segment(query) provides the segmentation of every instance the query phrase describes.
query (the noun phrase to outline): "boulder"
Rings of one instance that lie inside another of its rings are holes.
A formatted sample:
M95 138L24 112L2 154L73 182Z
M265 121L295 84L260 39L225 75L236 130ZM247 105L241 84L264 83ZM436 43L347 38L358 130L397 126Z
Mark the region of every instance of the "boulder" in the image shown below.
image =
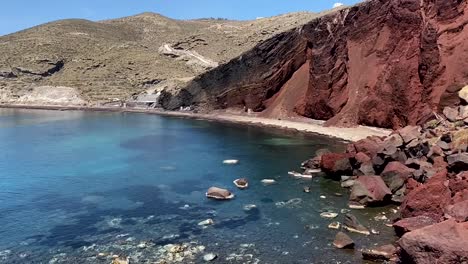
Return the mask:
M466 128L458 131L453 134L452 147L455 151L460 151L465 152L467 151L468 143L468 129Z
M343 228L351 232L359 233L361 234L370 235L370 231L360 223L354 215L348 213L346 214L345 215L345 220L344 218Z
M468 169L468 153L460 153L456 154L450 155L447 157L447 160L449 167L451 170L456 172L467 171Z
M404 144L403 138L397 133L394 133L384 139L383 144L384 149L390 148L392 147L399 148L403 146Z
M206 193L206 197L211 198L209 199L224 200L228 200L233 198L235 196L231 192L225 189L220 188L216 187L210 187Z
M456 220L458 222L464 222L468 221L468 199L464 201L458 202L452 205L448 205L446 208L445 213L445 218L452 218Z
M458 114L459 114L458 110L455 108L450 107L446 107L443 109L443 113L444 115L449 121L454 122L458 120L459 118Z
M380 176L359 176L356 180L352 188L350 196L350 200L357 202L364 205L384 203L384 202L388 201L391 196L391 192L384 182Z
M348 174L352 173L352 167L350 161L350 154L344 153L328 153L321 156L321 161L320 166L323 172L324 172L329 175L339 175Z
M466 105L468 102L468 85L464 87L458 92L458 94L459 96Z
M409 168L400 162L395 161L389 163L381 174L381 177L387 186L388 186L392 193L396 192L399 189L404 185L407 180L411 177L414 170Z
M468 118L468 106L466 105L464 106L459 106L458 111L459 111L459 115L461 119L465 119Z
M380 151L383 149L382 144L383 142L381 138L375 136L371 136L353 143L355 149L357 153L360 152L364 153L370 157L372 158L374 156Z
M371 160L371 158L369 156L362 152L359 152L355 154L353 160L354 161L353 163L357 165L358 165L362 164L366 162L370 162Z
M350 249L354 248L354 241L346 234L342 232L338 232L336 236L334 242L333 240L333 244L336 248L343 249Z
M458 264L468 262L468 223L458 223L453 220L448 220L440 223L415 230L404 235L398 242L398 243L401 248L401 256L402 263L426 264L431 263Z
M394 223L393 226L394 229L396 234L401 237L402 236L406 233L409 232L428 226L438 223L437 222L436 220L432 218L427 216L422 215L420 216L405 218Z
M233 182L237 188L241 189L245 189L248 188L248 180L245 178L239 178L241 179L237 179L233 181Z
M397 258L396 254L397 250L395 246L388 244L389 245L385 245L370 249L366 249L362 251L362 255L364 260L379 261L385 261L396 260Z
M407 194L401 206L401 214L403 218L424 215L430 216L437 220L442 218L446 206L450 203L451 197L451 193L443 180L444 176L446 177L446 171L442 171L435 176L428 182L417 187Z
M376 174L374 169L372 161L367 161L363 163L358 167L360 168L356 170L355 169L354 174L358 176L363 175L374 175Z
M416 139L421 135L421 127L417 126L407 126L397 131L398 133L402 138L404 143L407 144Z

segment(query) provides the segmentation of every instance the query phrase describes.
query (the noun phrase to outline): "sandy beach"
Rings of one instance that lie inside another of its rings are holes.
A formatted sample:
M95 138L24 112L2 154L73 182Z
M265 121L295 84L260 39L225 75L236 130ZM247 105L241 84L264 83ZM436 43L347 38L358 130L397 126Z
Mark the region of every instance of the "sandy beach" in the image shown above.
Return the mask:
M0 105L0 108L33 109L44 110L75 111L94 111L117 112L128 112L152 114L175 117L207 120L220 122L240 124L264 127L270 127L287 130L313 134L318 134L336 138L347 141L356 141L371 136L385 136L390 134L391 130L363 126L359 126L350 128L334 127L327 127L323 126L324 121L316 120L305 118L276 119L264 118L253 115L244 115L236 114L224 111L216 111L208 114L179 111L167 111L156 109L132 108L102 107L63 106L15 105Z

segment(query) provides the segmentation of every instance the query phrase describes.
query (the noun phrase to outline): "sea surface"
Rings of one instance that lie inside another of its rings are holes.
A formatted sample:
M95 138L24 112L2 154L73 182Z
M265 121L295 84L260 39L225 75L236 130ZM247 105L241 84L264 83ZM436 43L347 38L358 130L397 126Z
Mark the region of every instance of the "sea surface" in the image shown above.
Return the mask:
M131 263L204 263L203 256L213 252L217 257L212 263L360 263L359 249L392 242L394 238L392 230L372 217L383 212L391 218L390 207L351 211L368 227L377 229L381 234L369 236L350 234L359 250L337 250L331 244L337 231L326 228L331 221L342 221L341 209L347 208L347 191L339 187L339 182L319 177L309 180L296 179L288 175L288 171L299 170L301 161L313 156L317 149L343 150L345 143L326 137L289 133L272 129L157 116L150 114L0 109L0 263L111 263L116 256L129 259ZM235 199L228 201L212 201L205 197L206 190L212 186L224 187L235 193ZM249 178L250 186L245 190L237 190L232 181L241 177ZM339 216L333 220L321 218L320 213L325 211L337 212ZM239 165L223 165L224 159L238 159ZM276 179L276 185L263 185L261 179ZM212 218L214 225L200 226L200 222ZM311 190L309 194L302 191L307 185Z

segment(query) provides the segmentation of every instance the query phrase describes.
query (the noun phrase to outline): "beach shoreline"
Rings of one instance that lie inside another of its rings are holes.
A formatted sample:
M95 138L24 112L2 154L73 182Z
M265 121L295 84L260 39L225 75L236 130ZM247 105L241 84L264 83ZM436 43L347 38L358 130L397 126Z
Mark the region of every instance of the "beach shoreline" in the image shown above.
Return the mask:
M336 127L327 127L323 126L323 121L299 117L287 119L275 119L258 117L254 115L245 115L230 113L223 110L219 110L208 113L198 113L179 111L169 111L157 109L133 108L107 107L71 106L47 105L29 105L7 104L0 104L0 108L15 109L47 110L66 111L83 111L106 112L139 113L152 114L180 118L196 119L217 122L272 128L309 134L316 134L335 138L346 141L356 141L371 136L386 136L390 134L391 130L372 127L360 126L348 128Z

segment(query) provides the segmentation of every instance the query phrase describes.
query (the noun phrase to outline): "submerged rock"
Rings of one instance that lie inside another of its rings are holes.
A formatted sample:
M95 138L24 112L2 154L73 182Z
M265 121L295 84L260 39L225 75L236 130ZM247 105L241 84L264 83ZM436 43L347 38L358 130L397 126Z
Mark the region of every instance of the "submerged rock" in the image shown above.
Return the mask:
M366 249L362 251L363 258L364 260L379 261L385 261L396 260L396 254L397 250L395 246L388 244L390 245L385 245L370 249Z
M345 217L343 225L344 228L349 231L366 235L370 235L370 231L365 227L361 224L359 222L355 216L349 213L345 215Z
M228 190L216 187L210 187L206 193L206 197L213 199L220 200L228 200L234 198L234 194L233 194L229 191Z
M329 224L328 227L330 229L339 229L341 225L339 222L333 222Z
M336 248L343 249L350 249L354 248L354 242L349 236L342 232L338 232L336 236L334 242L333 240L333 244Z
M235 165L239 164L239 160L231 159L227 159L229 160L225 160L224 159L223 164L230 165Z
M213 225L214 223L215 222L211 219L207 219L198 223L199 226L204 226Z
M249 184L248 185L248 180L244 178L239 178L241 179L237 179L232 182L236 185L236 187L240 189L244 189L248 188Z
M130 262L129 263L129 258L116 257L118 258L114 258L112 262L112 264L129 264Z
M332 219L337 217L338 215L337 213L329 212L324 212L319 215L323 218L325 218Z
M209 254L205 254L203 257L203 260L206 261L212 261L216 259L217 257L217 255L212 253L207 253Z

